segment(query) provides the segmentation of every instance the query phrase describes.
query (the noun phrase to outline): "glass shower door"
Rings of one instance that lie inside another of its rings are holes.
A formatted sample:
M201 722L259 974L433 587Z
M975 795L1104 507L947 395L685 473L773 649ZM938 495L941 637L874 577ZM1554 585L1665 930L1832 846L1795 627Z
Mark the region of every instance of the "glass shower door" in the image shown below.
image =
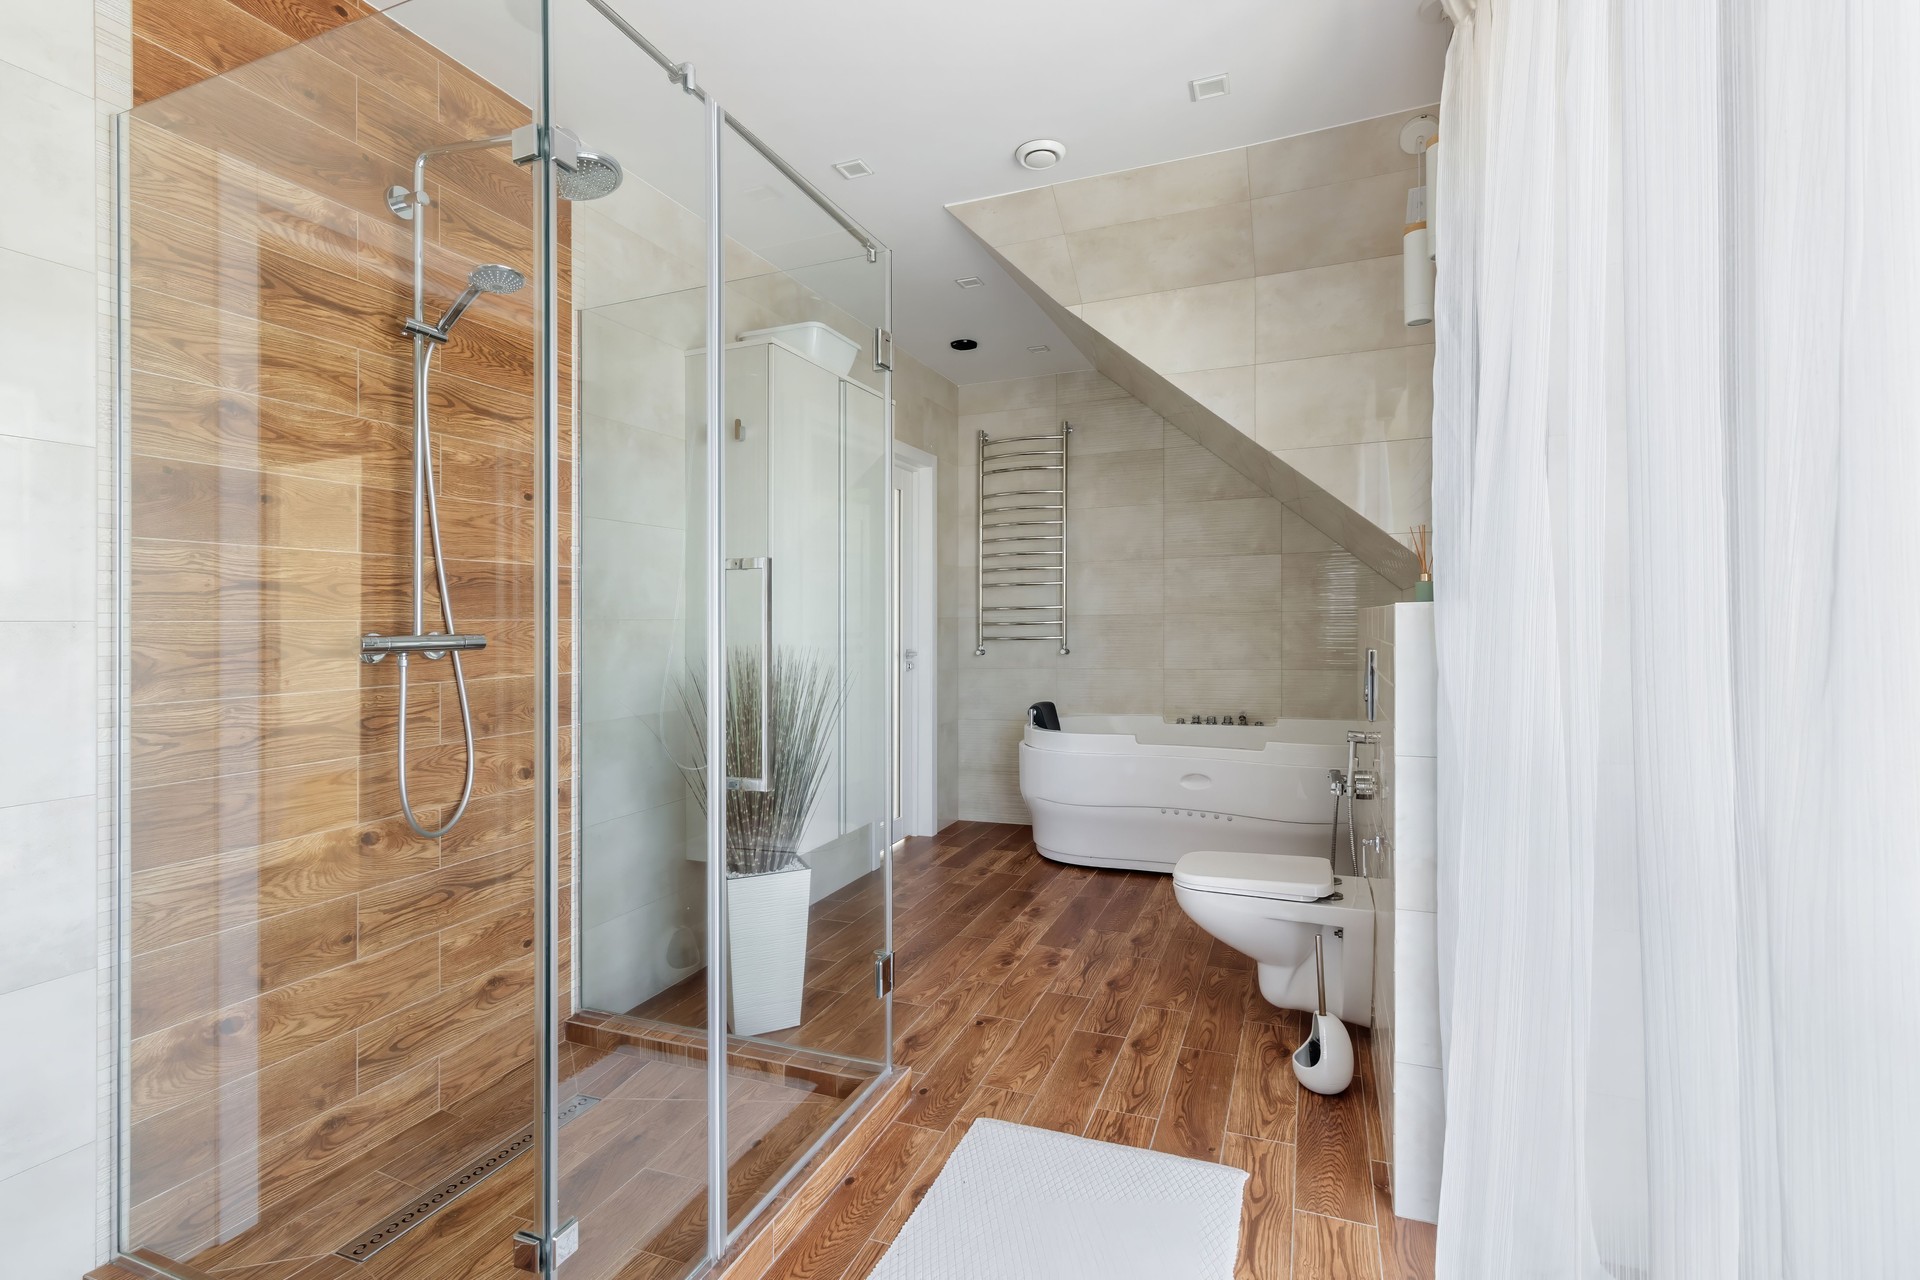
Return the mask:
M557 1216L580 1223L569 1274L592 1278L624 1265L674 1275L720 1250L844 1119L885 1068L888 1000L875 986L875 954L887 945L884 633L886 372L875 367L873 333L884 321L886 267L698 93L669 78L597 3L553 6L554 119L617 150L627 173L621 188L562 223L577 330L580 651L576 1012L565 1032L589 1070L561 1083ZM718 157L720 237L714 238L710 164ZM716 299L707 285L724 252L724 287Z
M727 871L732 1032L858 1079L886 1064L888 1038L883 969L888 946L889 722L887 571L889 375L874 347L884 327L888 264L883 250L850 233L731 123L722 136L722 203L728 246L724 396L729 715L739 728L729 793Z

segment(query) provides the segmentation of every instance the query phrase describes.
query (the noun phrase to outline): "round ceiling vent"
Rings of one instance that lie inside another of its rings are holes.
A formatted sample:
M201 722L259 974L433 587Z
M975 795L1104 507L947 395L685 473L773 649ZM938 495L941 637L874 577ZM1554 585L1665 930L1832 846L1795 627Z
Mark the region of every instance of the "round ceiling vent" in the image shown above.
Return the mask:
M971 351L978 348L978 341L970 338L959 338L949 342L951 349L958 351Z
M1054 167L1066 156L1066 144L1050 139L1037 139L1022 144L1015 150L1014 157L1024 167L1034 170L1042 170Z

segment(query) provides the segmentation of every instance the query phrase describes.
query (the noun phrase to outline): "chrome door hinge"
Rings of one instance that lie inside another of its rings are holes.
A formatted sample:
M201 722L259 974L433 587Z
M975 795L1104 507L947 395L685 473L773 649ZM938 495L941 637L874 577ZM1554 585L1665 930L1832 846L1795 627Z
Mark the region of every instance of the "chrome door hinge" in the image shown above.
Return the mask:
M883 328L875 328L876 356L874 367L876 371L892 371L892 340L890 331Z
M579 1243L579 1225L577 1219L569 1219L552 1238L550 1242L544 1241L538 1233L524 1230L515 1232L512 1238L514 1246L514 1265L518 1269L544 1275L558 1268L578 1251ZM551 1252L550 1266L547 1254Z
M876 987L875 988L876 999L883 998L894 990L895 980L895 956L893 952L881 950L874 953Z

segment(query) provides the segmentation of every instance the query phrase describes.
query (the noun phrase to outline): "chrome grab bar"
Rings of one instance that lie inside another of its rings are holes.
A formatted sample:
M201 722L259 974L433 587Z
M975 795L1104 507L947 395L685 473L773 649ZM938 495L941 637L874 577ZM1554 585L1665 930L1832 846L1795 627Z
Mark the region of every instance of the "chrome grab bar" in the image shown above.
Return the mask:
M380 662L390 653L419 654L430 660L439 659L451 651L481 650L487 646L488 638L481 634L452 634L432 633L403 636L387 636L368 632L361 638L360 649L362 661L370 665Z
M767 557L729 558L725 567L731 571L756 571L762 574L760 614L759 707L759 764L757 777L726 776L728 790L763 792L771 790L770 701L771 688L770 669L773 657L771 626L772 597L771 558Z

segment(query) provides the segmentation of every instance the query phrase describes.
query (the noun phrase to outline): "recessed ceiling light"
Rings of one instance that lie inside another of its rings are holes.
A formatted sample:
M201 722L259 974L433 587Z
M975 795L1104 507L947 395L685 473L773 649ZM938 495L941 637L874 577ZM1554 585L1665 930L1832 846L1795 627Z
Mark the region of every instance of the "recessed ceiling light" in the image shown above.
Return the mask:
M1227 72L1192 80L1189 85L1191 98L1196 102L1228 95L1230 91L1229 78Z
M1045 344L1030 345L1026 349L1031 353L1045 353L1050 351L1050 347Z
M949 345L953 350L965 352L974 350L979 346L978 341L970 338L960 338L951 341Z
M874 171L871 166L861 159L856 158L837 163L832 166L843 178L850 180L872 175Z
M1065 158L1067 149L1064 143L1051 139L1037 139L1022 144L1015 150L1014 159L1027 169L1040 170L1052 168Z
M955 280L956 285L964 290L968 290L983 287L984 281L976 276L960 277Z

